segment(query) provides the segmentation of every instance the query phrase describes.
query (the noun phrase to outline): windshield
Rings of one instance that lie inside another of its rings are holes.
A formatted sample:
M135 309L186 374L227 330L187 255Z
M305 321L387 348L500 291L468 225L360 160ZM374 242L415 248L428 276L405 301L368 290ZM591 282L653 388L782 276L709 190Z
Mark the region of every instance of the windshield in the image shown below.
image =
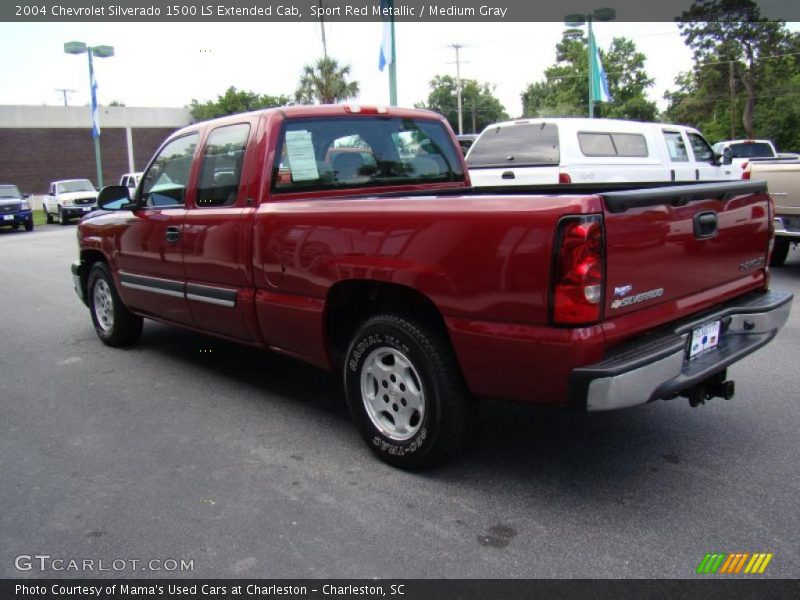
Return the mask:
M0 185L0 198L20 198L22 195L16 185Z
M93 192L96 191L92 184L89 180L78 180L72 181L61 182L57 184L57 193L63 193L80 192L89 191Z
M732 155L732 158L743 158L766 157L775 157L774 153L770 145L762 142L763 143L741 143L731 144L730 147Z

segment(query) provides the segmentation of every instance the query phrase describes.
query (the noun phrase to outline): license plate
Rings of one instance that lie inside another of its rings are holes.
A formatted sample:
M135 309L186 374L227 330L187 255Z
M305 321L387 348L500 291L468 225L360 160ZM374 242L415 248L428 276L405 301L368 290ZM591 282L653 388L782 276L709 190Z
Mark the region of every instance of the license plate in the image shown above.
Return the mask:
M14 215L5 215L4 214L3 219L8 221L10 220L14 220Z
M718 346L720 327L721 322L718 320L703 325L697 328L692 331L691 342L689 353L690 359L705 351Z
M85 212L87 212L91 210L91 207L84 207L81 209Z

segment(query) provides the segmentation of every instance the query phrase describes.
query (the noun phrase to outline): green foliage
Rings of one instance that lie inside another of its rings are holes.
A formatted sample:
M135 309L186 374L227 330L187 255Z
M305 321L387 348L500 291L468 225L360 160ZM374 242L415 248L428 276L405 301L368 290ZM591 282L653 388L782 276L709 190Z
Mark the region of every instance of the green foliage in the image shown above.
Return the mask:
M490 124L509 119L509 117L504 107L494 95L494 86L488 83L482 83L469 79L462 79L462 114L464 133L478 133ZM457 80L449 75L437 75L430 83L430 91L427 102L417 103L414 107L431 110L440 113L447 119L454 131L458 132Z
M565 38L556 45L556 62L545 70L545 80L530 84L522 94L524 116L587 116L589 92L588 75L588 41L584 36L577 38ZM646 90L653 85L653 79L648 76L644 68L645 55L637 51L634 42L623 37L616 37L607 51L600 50L601 59L607 76L612 103L595 103L595 116L602 117L654 121L657 116L657 106L646 98Z
M327 57L318 60L312 65L305 65L295 93L295 100L300 104L334 104L354 97L359 94L359 86L358 82L348 80L351 70L350 65L340 66L338 62L334 59Z
M669 103L666 115L670 120L690 124L699 128L713 141L743 137L772 139L780 149L800 149L800 80L798 76L800 35L788 31L784 23L764 20L753 0L702 0L695 3L684 15L680 27L686 43L692 48L695 62L692 72L681 74L676 80L677 89L664 94Z
M195 120L201 121L223 116L267 108L286 105L290 103L290 99L286 96L281 96L260 95L251 91L237 90L234 86L230 86L223 95L218 96L217 101L208 101L202 104L193 98L190 105L190 112Z

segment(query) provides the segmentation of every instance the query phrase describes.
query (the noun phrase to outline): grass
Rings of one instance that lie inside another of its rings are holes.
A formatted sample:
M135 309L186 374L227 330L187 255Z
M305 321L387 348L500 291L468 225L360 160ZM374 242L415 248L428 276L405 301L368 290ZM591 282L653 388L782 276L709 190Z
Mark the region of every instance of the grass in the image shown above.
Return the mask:
M45 218L43 210L34 210L33 213L34 226L45 225Z

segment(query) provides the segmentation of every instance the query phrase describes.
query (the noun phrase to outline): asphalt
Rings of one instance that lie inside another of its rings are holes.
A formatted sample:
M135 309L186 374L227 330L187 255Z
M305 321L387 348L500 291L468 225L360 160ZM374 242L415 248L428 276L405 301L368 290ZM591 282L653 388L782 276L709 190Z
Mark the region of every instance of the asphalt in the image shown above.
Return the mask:
M774 552L764 577L800 577L799 369L800 307L773 343L730 369L738 390L732 401L715 400L695 410L681 399L619 412L588 415L534 409L503 403L483 403L477 437L462 458L421 475L398 471L373 458L349 421L337 377L292 360L148 321L140 344L126 351L107 348L95 337L88 311L73 293L69 265L78 253L74 227L40 226L33 233L0 231L0 577L87 576L508 578L527 577L691 577L707 552ZM21 555L50 555L52 559L94 560L94 571L17 570L14 559ZM107 568L113 560L192 560L192 572L143 570L97 571L101 558ZM785 268L773 270L773 287L800 295L800 254L794 249Z

